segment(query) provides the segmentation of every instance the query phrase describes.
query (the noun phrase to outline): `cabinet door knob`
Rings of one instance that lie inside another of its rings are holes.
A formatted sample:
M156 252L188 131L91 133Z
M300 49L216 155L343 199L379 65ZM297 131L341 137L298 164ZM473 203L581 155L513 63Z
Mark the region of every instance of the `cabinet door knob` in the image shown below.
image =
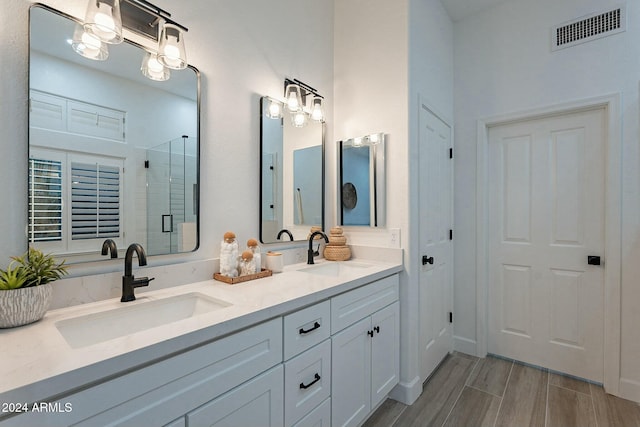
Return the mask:
M311 332L321 327L320 323L316 321L313 326L309 329L305 330L304 328L300 328L299 330L299 334L306 334Z
M320 375L317 373L315 373L314 378L314 380L308 384L300 383L299 387L301 388L299 389L307 389L312 386L316 383L321 379Z

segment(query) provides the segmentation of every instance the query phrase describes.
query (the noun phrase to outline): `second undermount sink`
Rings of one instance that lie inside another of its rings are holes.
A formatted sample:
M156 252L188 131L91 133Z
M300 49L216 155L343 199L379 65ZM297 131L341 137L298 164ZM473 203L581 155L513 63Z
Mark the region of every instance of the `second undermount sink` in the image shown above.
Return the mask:
M79 348L121 337L163 325L219 310L232 305L231 303L207 296L200 293L195 292L148 301L139 301L133 304L101 312L88 314L58 321L54 325L72 348Z
M338 276L355 273L359 273L368 268L372 267L372 264L350 261L343 261L341 262L328 262L300 269L299 271L312 274L327 276Z

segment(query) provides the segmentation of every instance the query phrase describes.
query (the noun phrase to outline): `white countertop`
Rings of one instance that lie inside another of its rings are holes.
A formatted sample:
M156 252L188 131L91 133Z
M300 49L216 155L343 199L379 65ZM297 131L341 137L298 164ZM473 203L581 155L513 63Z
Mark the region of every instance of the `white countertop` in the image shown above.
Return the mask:
M372 265L336 277L316 275L298 271L307 266L303 264L287 266L283 272L269 277L232 285L217 281L209 280L140 294L137 300L125 304L143 304L148 301L191 292L196 292L231 303L231 306L122 337L76 349L71 348L55 326L57 321L121 307L126 303L113 299L61 309L49 311L41 321L18 328L0 330L1 353L0 358L0 402L39 402L119 373L145 365L155 360L219 338L247 327L301 308L398 272L402 269L402 253L398 259L382 261L357 259Z

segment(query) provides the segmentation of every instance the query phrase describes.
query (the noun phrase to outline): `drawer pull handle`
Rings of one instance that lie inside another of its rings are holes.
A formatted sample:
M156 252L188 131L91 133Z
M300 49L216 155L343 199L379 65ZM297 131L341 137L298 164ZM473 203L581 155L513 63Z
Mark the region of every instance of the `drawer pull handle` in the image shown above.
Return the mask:
M374 328L374 329L376 333L380 333L380 328L381 327L377 326L375 327Z
M299 334L306 334L311 332L321 327L320 323L316 321L313 327L307 330L306 330L302 328L299 329Z
M312 386L316 383L321 379L320 375L317 373L315 373L314 380L308 384L306 386L304 383L300 383L300 389L307 389Z

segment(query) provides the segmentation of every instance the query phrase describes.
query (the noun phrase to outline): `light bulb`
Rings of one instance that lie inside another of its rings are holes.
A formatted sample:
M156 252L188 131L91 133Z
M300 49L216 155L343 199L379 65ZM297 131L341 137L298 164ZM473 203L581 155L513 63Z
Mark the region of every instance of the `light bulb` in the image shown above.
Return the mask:
M373 144L377 144L379 141L379 135L377 134L371 134L369 137L369 141Z
M167 81L170 77L170 71L164 67L164 65L159 61L157 56L155 53L147 52L144 57L141 68L142 74L152 80L159 81Z
M184 45L184 39L182 31L178 26L168 23L163 25L160 39L158 59L165 67L178 70L183 69L187 67L186 51Z
M358 147L362 145L362 137L357 137L353 139L353 146Z
M111 40L116 37L115 27L115 23L110 13L104 13L100 12L95 15L96 32L101 34L105 40ZM109 6L105 6L110 10L111 8Z
M291 93L287 101L287 105L288 107L291 111L295 111L299 109L300 107L297 97L295 93Z
M311 114L311 118L316 121L322 121L324 118L324 114L322 106L322 99L319 97L315 97L313 100L312 110Z
M81 40L82 44L84 45L85 49L98 50L100 49L101 43L97 36L94 35L86 32L85 31L82 35Z
M292 114L292 123L294 127L303 127L306 125L307 121L307 114L302 111L299 111Z
M103 0L90 0L86 15L84 26L85 30L99 38L103 42L110 44L118 44L123 41L122 32L122 26L120 10L120 0L113 0L109 1Z
M266 113L266 117L274 119L278 119L282 117L282 110L280 102L276 101L272 99L269 99L269 104Z

